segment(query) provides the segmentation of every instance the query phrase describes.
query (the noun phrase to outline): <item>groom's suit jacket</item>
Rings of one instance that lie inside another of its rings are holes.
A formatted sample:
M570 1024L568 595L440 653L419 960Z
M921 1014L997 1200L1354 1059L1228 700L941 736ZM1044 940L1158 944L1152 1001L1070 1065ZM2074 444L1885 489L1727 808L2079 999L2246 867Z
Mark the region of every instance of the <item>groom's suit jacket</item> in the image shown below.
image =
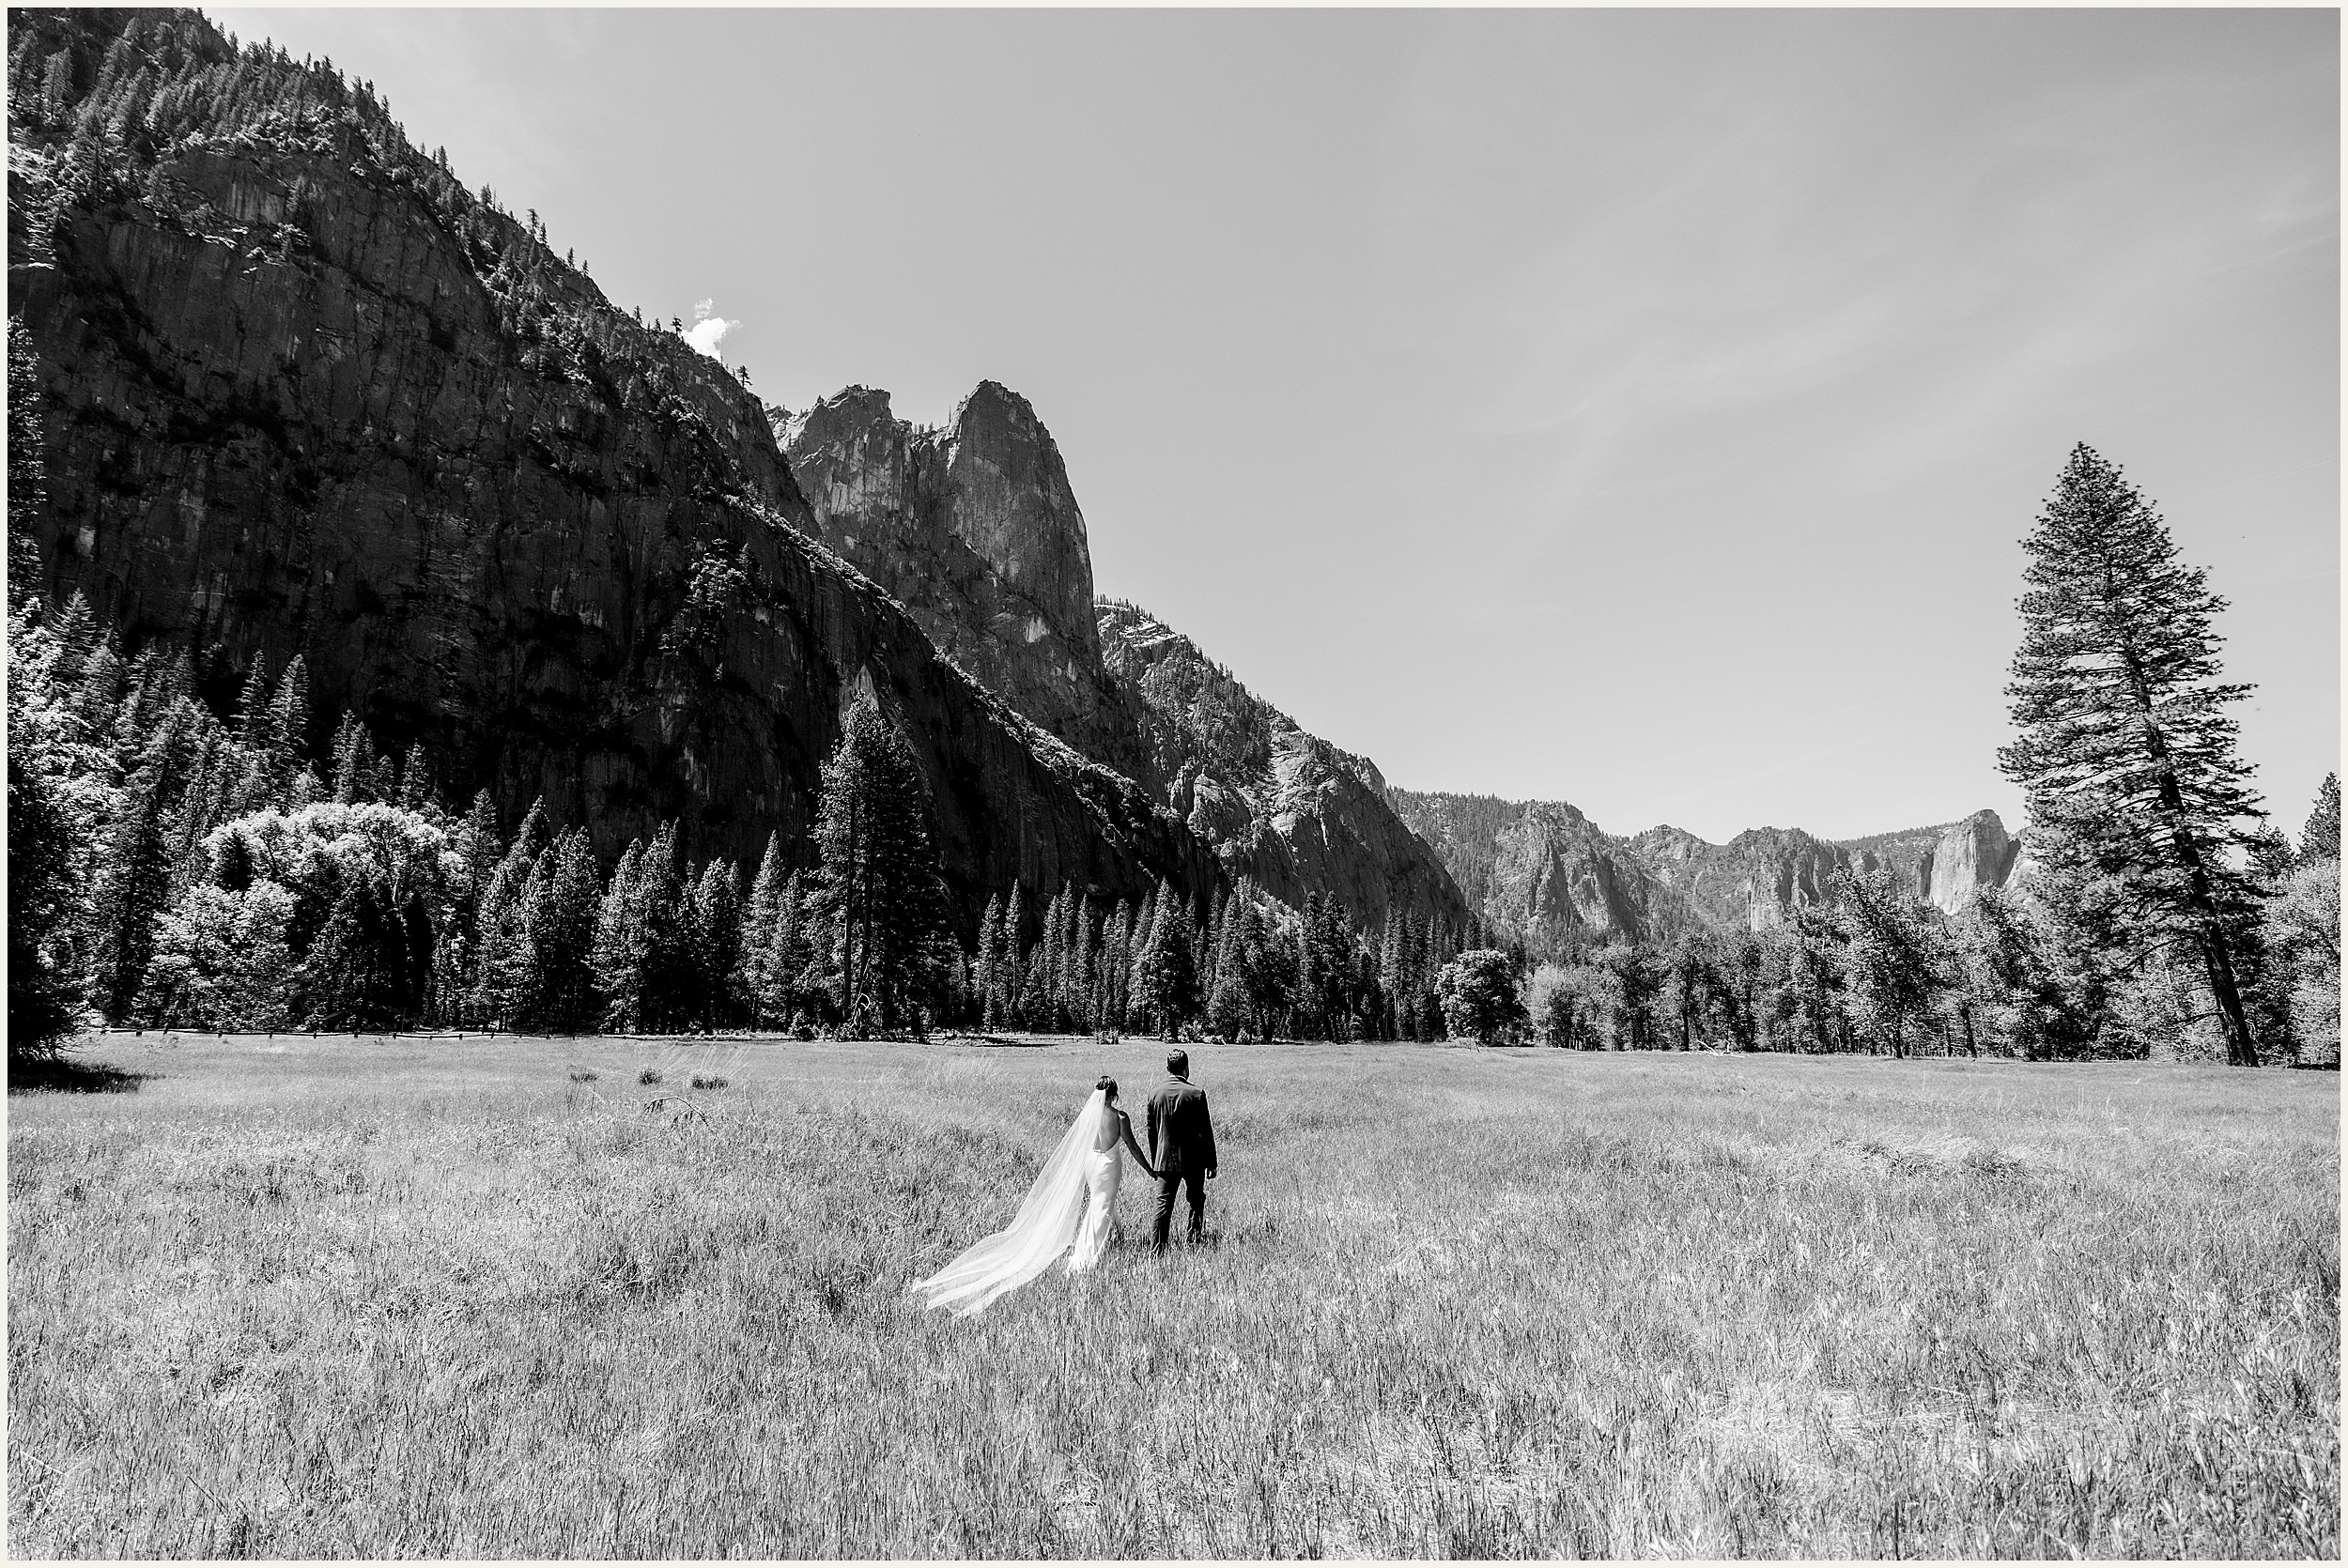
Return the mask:
M1217 1166L1214 1139L1205 1093L1183 1079L1169 1079L1151 1099L1147 1108L1147 1119L1153 1163L1163 1175L1173 1176L1203 1171Z

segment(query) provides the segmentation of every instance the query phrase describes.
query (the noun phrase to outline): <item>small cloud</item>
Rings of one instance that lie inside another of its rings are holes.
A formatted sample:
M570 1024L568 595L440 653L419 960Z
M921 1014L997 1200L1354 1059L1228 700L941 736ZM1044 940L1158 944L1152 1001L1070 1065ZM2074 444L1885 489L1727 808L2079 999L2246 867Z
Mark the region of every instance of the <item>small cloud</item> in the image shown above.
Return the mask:
M696 350L712 358L720 358L720 346L724 338L742 324L738 321L731 321L713 314L714 300L702 300L695 304L693 324L684 332L687 342Z

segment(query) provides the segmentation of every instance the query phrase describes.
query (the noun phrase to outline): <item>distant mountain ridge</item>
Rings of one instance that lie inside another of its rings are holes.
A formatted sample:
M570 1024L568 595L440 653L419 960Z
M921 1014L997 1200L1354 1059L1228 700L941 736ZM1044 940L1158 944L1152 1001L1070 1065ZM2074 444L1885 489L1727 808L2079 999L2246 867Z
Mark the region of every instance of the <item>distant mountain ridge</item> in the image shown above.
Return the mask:
M1665 938L1691 926L1761 930L1781 923L1798 907L1830 902L1836 870L1888 870L1946 914L1960 913L1985 886L2002 887L2013 874L2021 845L1990 809L1954 822L1842 841L1824 840L1797 828L1750 829L1722 845L1665 824L1623 838L1606 833L1564 802L1511 802L1480 795L1415 792L1389 786L1386 793L1398 815L1436 850L1474 908L1493 931L1547 951L1583 940Z

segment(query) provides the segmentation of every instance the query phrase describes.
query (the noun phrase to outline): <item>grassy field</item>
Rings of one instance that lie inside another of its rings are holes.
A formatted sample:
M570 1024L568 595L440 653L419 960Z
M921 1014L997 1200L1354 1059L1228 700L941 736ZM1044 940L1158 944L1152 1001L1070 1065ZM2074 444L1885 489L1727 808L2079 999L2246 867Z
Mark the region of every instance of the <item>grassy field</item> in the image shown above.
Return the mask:
M9 1548L14 1555L504 1556L2340 1555L2339 1078L2292 1072L1354 1047L1191 1048L1223 1148L1205 1248L1151 1256L1146 1186L1128 1180L1121 1245L1099 1276L1051 1273L970 1322L914 1311L902 1287L1004 1221L1098 1072L1116 1072L1135 1107L1159 1076L1160 1047L254 1039L109 1038L91 1055L141 1078L131 1091L9 1099ZM645 1103L699 1072L727 1078L682 1119Z

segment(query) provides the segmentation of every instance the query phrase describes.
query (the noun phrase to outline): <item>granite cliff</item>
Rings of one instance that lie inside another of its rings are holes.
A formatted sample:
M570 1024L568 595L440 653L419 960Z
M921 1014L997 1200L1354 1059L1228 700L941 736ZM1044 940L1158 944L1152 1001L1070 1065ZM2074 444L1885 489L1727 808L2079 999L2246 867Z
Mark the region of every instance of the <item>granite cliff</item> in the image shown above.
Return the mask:
M1458 924L1467 908L1440 861L1395 818L1375 766L1304 731L1156 619L1121 601L1094 601L1087 527L1053 439L1024 397L985 381L942 427L920 427L895 417L886 392L851 387L782 423L787 460L811 506L816 536L899 599L940 648L1012 707L1085 755L1136 781L1212 849L1227 874L1250 877L1282 902L1301 906L1312 892L1336 897L1358 924L1381 926L1392 911Z
M944 657L907 609L830 552L754 397L679 337L617 309L528 222L410 146L368 85L259 48L238 51L194 12L12 12L10 43L43 70L41 91L10 93L9 304L40 358L50 478L42 567L53 597L81 591L131 642L188 648L208 698L224 709L249 668L306 658L319 742L341 708L356 708L392 747L420 738L450 761L454 792L488 785L510 816L542 793L558 820L592 822L605 856L664 816L683 817L695 853L752 856L772 829L801 838L848 692L868 684L902 723L934 792L941 859L965 915L1014 878L1134 897L1163 876L1202 894L1216 875L1212 857L1151 792L1041 730ZM1023 505L1014 410L967 442L974 538ZM1014 571L1009 579L1059 621L1089 629L1089 579L1054 585Z
M1673 929L1676 917L1664 886L1641 861L1569 805L1559 802L1510 803L1488 796L1419 792L1389 788L1386 794L1401 821L1436 851L1474 911L1493 932L1551 951L1579 940L1631 939Z
M1109 599L1099 606L1100 637L1109 674L1133 703L1151 748L1150 772L1166 782L1168 804L1216 853L1228 874L1248 877L1280 900L1300 907L1314 890L1337 899L1356 924L1382 928L1390 915L1463 925L1470 908L1440 857L1395 814L1376 765L1305 731L1204 655L1192 641L1136 606Z
M1715 845L1678 829L1661 825L1625 840L1629 853L1677 898L1678 905L1698 920L1723 929L1766 930L1781 922L1795 908L1831 901L1831 878L1852 862L1848 853L1799 829L1761 828L1742 832L1724 845Z
M1403 821L1438 851L1475 909L1494 930L1543 952L1617 937L1664 939L1691 925L1760 930L1781 924L1797 907L1831 903L1835 872L1886 870L1947 915L1960 914L1987 887L2004 886L2016 870L2021 845L1988 809L1957 822L1845 841L1825 841L1799 829L1753 828L1718 846L1668 824L1622 838L1606 834L1568 804L1388 789L1387 795Z
M888 392L856 386L825 400L783 426L786 459L811 508L814 536L893 593L944 653L1026 716L1084 753L1160 792L1134 717L1106 679L1093 611L1093 585L1086 526L1056 444L1025 398L989 380L979 385L944 428L917 426L893 416Z

